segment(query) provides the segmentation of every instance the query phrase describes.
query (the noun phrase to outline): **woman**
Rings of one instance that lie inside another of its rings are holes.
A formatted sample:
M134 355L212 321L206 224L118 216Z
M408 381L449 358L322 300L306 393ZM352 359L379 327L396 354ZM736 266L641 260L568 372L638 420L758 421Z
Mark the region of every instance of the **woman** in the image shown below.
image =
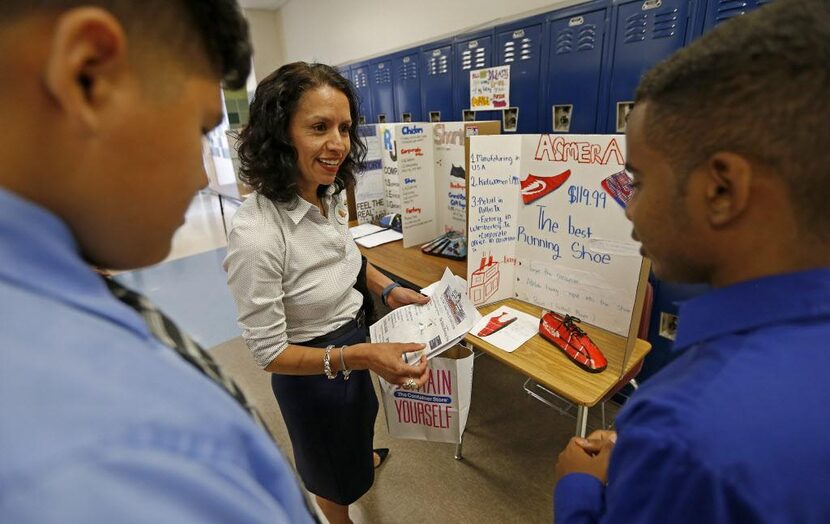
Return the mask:
M260 366L272 374L272 387L287 426L299 474L331 523L350 522L347 508L372 486L375 468L388 450L372 453L372 439L378 404L368 369L390 382L411 390L421 386L428 376L424 357L416 366L405 365L401 354L422 349L423 344L368 344L363 298L373 291L391 308L429 300L421 294L399 286L363 260L348 230L348 214L341 190L354 182L354 172L367 151L357 134L358 104L353 87L330 66L297 62L282 67L259 84L251 106L249 123L240 136L241 178L256 190L234 215L225 265L231 290L237 305L244 338Z

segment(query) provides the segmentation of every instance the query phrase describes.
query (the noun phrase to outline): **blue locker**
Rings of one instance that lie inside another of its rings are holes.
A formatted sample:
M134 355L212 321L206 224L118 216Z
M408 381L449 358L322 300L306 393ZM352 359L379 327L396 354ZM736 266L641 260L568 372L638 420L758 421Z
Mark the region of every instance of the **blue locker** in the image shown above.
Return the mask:
M608 23L609 2L604 0L591 2L548 14L548 65L546 69L546 80L547 90L542 110L542 129L549 133L563 133L586 134L596 133L599 125L597 121L604 50Z
M543 92L542 63L542 44L545 32L544 23L544 16L542 15L496 27L496 65L510 65L510 82L509 101L511 108L518 108L518 113L511 118L510 109L504 110L503 125L503 132L537 133L542 130L539 124L540 96Z
M421 88L422 116L425 121L454 121L453 108L453 79L452 48L451 40L442 40L421 48Z
M399 122L415 122L422 121L421 106L419 63L419 55L418 50L409 50L395 56L392 61L395 108L395 120Z
M371 96L375 119L376 123L395 122L395 109L394 92L392 78L392 60L389 56L371 61L369 67L369 80L371 84Z
M605 125L600 127L607 133L624 133L626 117L631 108L635 91L641 77L648 69L680 48L692 37L692 31L688 31L690 16L695 8L689 0L615 0L611 20L614 32L610 66L611 70L608 91L608 104L605 110Z
M718 24L732 18L743 15L763 5L771 2L773 0L708 0L704 20L703 32L710 30Z
M369 80L369 68L368 63L360 63L351 65L351 79L360 100L360 107L358 112L360 124L367 124L374 123L374 114L372 106L371 91Z
M482 31L456 36L453 43L454 72L453 109L452 120L465 121L465 110L470 109L470 71L479 69L492 67L494 61L493 28ZM467 119L480 121L487 120L501 120L501 113L494 111L478 111L468 113Z

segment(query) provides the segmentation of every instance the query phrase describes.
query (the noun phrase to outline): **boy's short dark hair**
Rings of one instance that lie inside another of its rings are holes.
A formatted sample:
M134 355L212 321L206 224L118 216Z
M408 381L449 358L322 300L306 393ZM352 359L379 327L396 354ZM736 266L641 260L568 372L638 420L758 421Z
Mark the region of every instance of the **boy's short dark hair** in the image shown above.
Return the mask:
M778 0L750 14L726 22L661 63L644 75L636 94L636 102L649 102L645 123L646 137L652 147L663 152L681 178L678 182L682 191L687 175L714 153L721 151L735 152L768 167L787 184L797 218L804 231L830 240L830 214L826 210L830 179L830 156L826 151L830 137L830 2L826 0Z
M129 36L136 35L139 40L153 42L161 47L170 49L172 55L186 64L192 60L194 49L205 53L214 71L227 87L235 89L244 86L250 71L252 50L249 38L248 25L241 13L235 0L3 0L3 5L0 9L0 27L22 16L39 12L57 12L83 6L97 6L110 12L121 22Z

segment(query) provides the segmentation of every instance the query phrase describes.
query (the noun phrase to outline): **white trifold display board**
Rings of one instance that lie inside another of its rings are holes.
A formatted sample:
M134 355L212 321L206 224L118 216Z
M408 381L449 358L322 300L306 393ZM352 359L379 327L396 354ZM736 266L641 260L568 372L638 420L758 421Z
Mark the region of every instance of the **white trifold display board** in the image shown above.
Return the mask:
M403 244L405 248L422 244L431 240L437 235L437 225L435 209L435 190L432 128L430 124L418 123L379 125L384 152L383 164L387 190L387 208L390 213L400 213L402 220Z
M470 141L468 252L468 291L474 304L481 305L514 297L550 310L574 315L584 321L623 336L629 335L643 261L638 243L631 239L632 227L624 215L624 209L603 189L602 180L624 169L625 143L622 135L514 135L472 137Z

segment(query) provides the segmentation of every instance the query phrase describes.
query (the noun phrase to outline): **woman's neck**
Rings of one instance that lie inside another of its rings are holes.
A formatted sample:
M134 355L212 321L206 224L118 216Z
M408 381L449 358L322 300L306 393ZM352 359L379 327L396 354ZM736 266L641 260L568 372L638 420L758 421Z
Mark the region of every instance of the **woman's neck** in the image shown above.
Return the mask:
M311 204L315 206L319 209L321 214L325 217L327 217L325 206L322 197L318 195L316 187L314 190L308 189L302 189L298 192L299 196Z

